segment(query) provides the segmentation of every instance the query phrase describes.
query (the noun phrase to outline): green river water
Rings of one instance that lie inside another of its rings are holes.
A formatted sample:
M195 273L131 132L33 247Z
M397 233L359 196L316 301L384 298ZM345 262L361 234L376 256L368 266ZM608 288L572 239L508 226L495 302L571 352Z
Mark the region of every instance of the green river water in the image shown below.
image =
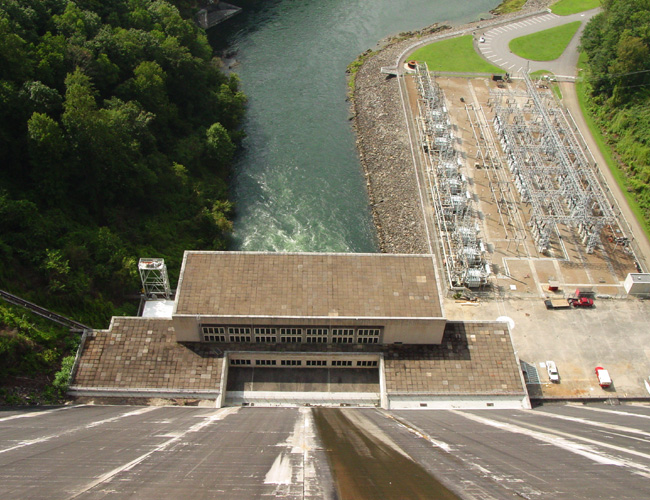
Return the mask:
M230 0L244 9L242 13L212 29L208 35L216 50L227 50L234 71L241 77L243 91L250 97L244 129L247 135L236 166L232 189L237 211L235 222L235 249L253 251L375 252L377 248L363 175L355 146L355 137L350 123L345 69L365 49L375 48L378 41L389 35L422 28L437 22L462 23L489 16L488 11L500 4L497 0Z

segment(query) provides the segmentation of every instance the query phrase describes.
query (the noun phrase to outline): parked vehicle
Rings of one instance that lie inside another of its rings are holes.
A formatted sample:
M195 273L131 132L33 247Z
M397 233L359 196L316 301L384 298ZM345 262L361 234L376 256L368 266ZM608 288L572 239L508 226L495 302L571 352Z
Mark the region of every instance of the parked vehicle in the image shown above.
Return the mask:
M568 299L568 302L571 306L576 307L591 307L595 304L594 303L593 299L586 297L573 297Z
M600 366L595 368L595 372L599 382L599 384L602 388L606 388L610 386L612 382L611 378L607 370Z
M546 361L546 366L549 378L551 382L559 382L559 374L557 368L557 367L554 361Z
M593 295L593 292L584 290L576 289L574 294L567 299L570 305L576 307L593 307L594 303L593 299L587 295Z
M543 301L547 309L560 309L564 308L564 309L568 308L572 305L563 299L548 299Z

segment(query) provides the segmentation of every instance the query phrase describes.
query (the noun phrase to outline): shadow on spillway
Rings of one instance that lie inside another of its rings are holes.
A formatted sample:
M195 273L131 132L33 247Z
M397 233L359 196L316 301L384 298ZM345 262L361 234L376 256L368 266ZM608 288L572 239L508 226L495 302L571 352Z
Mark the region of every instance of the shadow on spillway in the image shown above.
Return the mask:
M384 441L372 435L371 432L358 426L346 416L346 410L322 408L315 408L314 417L319 436L326 450L336 483L339 496L342 500L353 499L358 500L395 499L460 500L460 498L438 481L421 466Z

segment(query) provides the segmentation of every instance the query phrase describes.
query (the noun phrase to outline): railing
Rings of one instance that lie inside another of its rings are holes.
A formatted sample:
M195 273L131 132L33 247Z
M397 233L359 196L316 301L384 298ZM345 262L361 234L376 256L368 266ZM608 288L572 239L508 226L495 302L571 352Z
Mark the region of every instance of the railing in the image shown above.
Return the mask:
M82 332L86 330L91 330L91 328L85 325L53 312L49 310L0 289L0 298L1 298L10 303L27 309L33 313L44 318L75 331Z

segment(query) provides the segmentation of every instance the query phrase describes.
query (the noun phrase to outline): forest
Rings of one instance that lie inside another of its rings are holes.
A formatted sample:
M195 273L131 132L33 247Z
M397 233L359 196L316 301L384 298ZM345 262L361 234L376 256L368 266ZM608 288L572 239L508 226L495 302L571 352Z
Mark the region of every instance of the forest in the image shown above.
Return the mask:
M134 313L137 302L124 296L139 294L138 257L165 257L174 281L184 249L226 249L232 224L227 182L234 153L241 138L240 126L246 102L236 76L223 74L204 33L192 21L181 16L177 6L163 0L0 0L0 269L0 287L95 327L106 327L111 314ZM186 0L178 4L186 13L191 11Z
M581 50L587 56L587 80L590 96L589 103L590 111L604 132L607 139L614 152L620 168L624 175L626 187L639 204L647 227L650 222L650 0L602 0L603 11L592 19L585 29L581 41Z
M140 257L164 257L175 284L184 249L221 249L228 248L233 206L228 197L228 180L234 155L242 136L240 126L247 102L235 75L225 75L204 34L191 20L196 1L129 0L0 0L0 288L96 328L107 328L111 315L136 314L140 289L137 262ZM49 384L49 401L62 394L78 338L66 330L30 317L23 311L0 302L0 385L17 386L16 377L41 387L38 378ZM26 402L27 394L4 393L0 386L0 402ZM63 361L63 373L53 377Z

